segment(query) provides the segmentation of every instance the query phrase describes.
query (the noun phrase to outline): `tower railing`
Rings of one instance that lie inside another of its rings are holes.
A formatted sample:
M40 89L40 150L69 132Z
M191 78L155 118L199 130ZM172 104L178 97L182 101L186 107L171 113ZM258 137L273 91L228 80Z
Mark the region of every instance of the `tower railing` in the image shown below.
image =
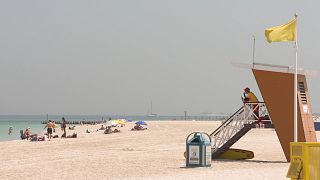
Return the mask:
M271 121L265 104L264 102L259 102L255 103L244 103L244 105L225 121L213 132L210 135L212 139L212 150L213 154L216 151L228 142L228 146L234 144L237 140L241 138L242 137L235 138L233 137L240 133L240 131L244 129L246 125L251 125L250 128L254 124L261 120L266 121ZM241 134L241 136L243 136L246 132L250 130L252 128L248 129L248 130ZM233 142L230 143L231 138Z

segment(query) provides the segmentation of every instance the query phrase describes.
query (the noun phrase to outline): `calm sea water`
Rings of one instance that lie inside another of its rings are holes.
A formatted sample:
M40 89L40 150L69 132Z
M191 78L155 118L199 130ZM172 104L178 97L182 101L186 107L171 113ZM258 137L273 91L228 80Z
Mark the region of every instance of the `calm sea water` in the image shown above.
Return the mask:
M44 126L46 126L40 122L48 120L46 115L0 115L0 141L16 140L20 138L20 131L30 127L32 133L40 133L45 132ZM146 121L171 120L183 120L186 118L183 116L158 116L154 117L144 116L129 116L125 115L121 116L117 115L117 116L113 115L109 116L93 115L50 115L48 118L56 121L60 121L62 117L65 117L67 121L102 121L102 119L117 119L121 118L128 119L135 121L143 120ZM187 120L218 120L225 119L226 116L187 116ZM13 129L11 136L8 134L10 125Z

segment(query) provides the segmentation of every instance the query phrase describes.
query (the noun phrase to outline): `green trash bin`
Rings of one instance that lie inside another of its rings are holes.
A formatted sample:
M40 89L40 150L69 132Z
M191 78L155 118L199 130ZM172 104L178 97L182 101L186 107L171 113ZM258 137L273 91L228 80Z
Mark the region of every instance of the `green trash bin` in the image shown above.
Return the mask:
M211 165L211 138L207 133L201 132L194 132L190 134L189 134L187 138L186 139L186 166L189 167L210 167Z

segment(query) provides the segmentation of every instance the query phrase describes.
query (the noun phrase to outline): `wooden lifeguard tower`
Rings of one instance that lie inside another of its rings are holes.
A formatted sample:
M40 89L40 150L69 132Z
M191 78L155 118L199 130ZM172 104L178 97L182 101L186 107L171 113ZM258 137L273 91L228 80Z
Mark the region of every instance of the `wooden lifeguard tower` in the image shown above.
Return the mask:
M212 141L212 158L216 159L222 156L225 152L229 151L231 146L235 143L248 132L258 124L258 119L263 118L264 121L271 121L275 129L287 161L290 162L290 142L294 142L294 73L294 69L288 66L282 66L258 63L248 64L232 64L237 67L244 68L252 70L264 101L265 102L260 102L246 103L241 107L210 134ZM311 73L309 71L298 70L298 89L297 93L298 111L297 123L298 127L298 142L317 142L311 108L310 98L307 85L306 76ZM254 158L253 157L243 158L244 159Z
M294 70L288 66L270 65L271 64L254 63L251 68L271 118L284 153L288 162L290 159L290 142L294 142L294 99L292 98L294 94ZM310 98L306 79L307 71L299 70L298 73L298 92L298 142L317 142L311 108Z

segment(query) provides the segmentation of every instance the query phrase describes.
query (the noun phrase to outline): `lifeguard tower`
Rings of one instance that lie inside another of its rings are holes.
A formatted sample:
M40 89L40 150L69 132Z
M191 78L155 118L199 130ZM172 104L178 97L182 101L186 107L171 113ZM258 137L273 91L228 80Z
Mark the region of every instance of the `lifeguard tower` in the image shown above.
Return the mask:
M226 121L211 134L212 141L212 158L215 159L222 155L229 150L229 148L257 124L257 119L261 118L261 117L268 121L272 121L287 161L290 162L290 142L294 142L294 102L293 98L294 90L294 69L288 66L273 65L258 63L252 64L234 64L234 66L249 69L251 69L253 73L263 98L265 102L254 103L255 107L251 103L247 103L226 120ZM298 75L298 142L317 142L315 130L312 115L311 107L306 78L309 73L307 71L299 70ZM258 108L259 114L254 113L255 109L253 108Z

